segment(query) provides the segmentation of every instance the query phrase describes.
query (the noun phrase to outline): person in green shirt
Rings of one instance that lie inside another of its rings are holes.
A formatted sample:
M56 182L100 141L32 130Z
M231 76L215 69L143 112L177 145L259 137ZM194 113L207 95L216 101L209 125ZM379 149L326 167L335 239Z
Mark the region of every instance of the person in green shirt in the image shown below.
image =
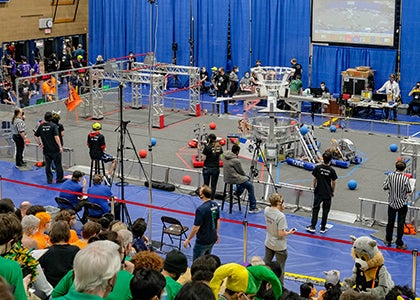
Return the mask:
M1 213L0 216L0 274L12 288L14 292L13 293L16 300L27 300L26 290L24 286L23 275L22 270L18 262L1 257L11 250L14 243L20 241L22 234L22 227L20 222L14 213Z
M117 274L121 267L120 247L116 243L106 240L102 240L93 242L83 249L78 252L74 260L74 289L70 288L69 292L65 295L54 299L65 300L72 300L76 299L81 300L93 300L105 298L113 289L116 283Z
M162 275L165 276L166 286L162 296L162 300L174 300L177 294L183 286L176 281L184 273L185 273L188 267L187 257L181 251L174 249L167 254L164 262L164 266L162 271Z

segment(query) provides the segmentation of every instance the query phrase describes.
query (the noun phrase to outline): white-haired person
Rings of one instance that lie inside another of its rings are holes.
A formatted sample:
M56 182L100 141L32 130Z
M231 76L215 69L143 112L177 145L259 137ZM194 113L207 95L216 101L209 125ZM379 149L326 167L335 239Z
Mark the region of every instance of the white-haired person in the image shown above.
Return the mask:
M27 249L38 249L38 244L36 240L31 237L38 231L38 230L40 222L41 222L39 218L38 218L33 215L27 215L22 218L21 225L22 223L23 234L21 242L23 247Z
M74 289L70 289L68 294L54 299L59 300L90 299L92 300L105 298L113 289L116 281L116 276L121 267L121 262L119 252L119 247L116 243L106 240L100 240L92 243L78 252L74 260Z

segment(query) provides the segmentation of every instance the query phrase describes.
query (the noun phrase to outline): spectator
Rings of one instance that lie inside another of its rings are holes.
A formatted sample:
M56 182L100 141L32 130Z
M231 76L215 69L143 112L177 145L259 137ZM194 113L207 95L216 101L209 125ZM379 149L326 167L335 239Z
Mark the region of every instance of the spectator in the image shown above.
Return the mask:
M0 299L5 300L15 300L15 298L12 292L11 291L11 287L1 275L0 278Z
M78 58L76 57L81 56L81 58L82 60L86 58L85 55L86 55L86 51L83 49L83 45L82 44L78 44L77 49L74 51L73 56L74 58Z
M78 241L80 239L79 238L75 230L70 228L72 228L75 224L76 220L76 213L73 209L69 209L67 210L63 210L61 211L55 216L54 221L56 222L60 221L64 221L69 225L70 231L70 237L68 241L66 241L70 244L71 244Z
M82 227L82 238L77 240L70 244L79 247L79 249L82 249L86 247L89 239L95 236L99 233L101 229L101 225L95 222L86 222Z
M38 231L31 238L35 239L38 245L38 249L44 249L50 246L51 244L50 238L45 232L49 231L50 226L51 222L51 217L49 213L45 212L39 212L34 215L40 220Z
M325 290L320 290L318 294L318 300L338 300L341 294L340 273L338 270L332 270L324 272L325 276Z
M68 223L64 221L58 221L51 227L50 238L52 245L39 259L39 260L48 281L54 288L58 283L66 274L69 271L73 268L73 260L79 249L78 247L67 244L70 237L70 229Z
M21 81L18 87L19 95L19 99L20 107L22 108L26 107L30 105L30 100L34 94L33 88L31 84L30 83L29 79L26 79Z
M50 77L50 78L44 81L41 86L41 90L45 101L50 102L56 100L57 96L57 86L59 83L56 79L55 77Z
M132 70L135 62L136 62L136 57L135 57L133 52L131 50L129 53L127 67L128 70Z
M15 101L12 99L11 94L11 90L12 86L10 83L6 83L0 88L0 92L1 102L3 104L15 105Z
M300 296L305 299L311 299L316 296L316 290L314 286L311 282L307 282L300 285Z
M216 270L210 284L216 299L219 299L219 292L222 282L226 279L225 283L226 287L225 291L222 296L223 299L233 300L234 299L242 299L239 297L245 297L246 300L248 295L255 295L258 291L263 280L267 280L271 285L276 299L279 299L282 293L282 287L280 282L276 275L269 269L265 266L251 266L247 268L241 265L234 263L229 263L221 266Z
M27 215L27 210L33 205L28 201L24 201L20 204L19 208L21 216L23 217Z
M200 70L200 77L201 89L200 87L201 92L207 92L209 89L210 84L209 75L207 71L205 66L202 66Z
M122 268L117 274L115 284L113 284L113 288L111 294L110 292L106 298L108 300L130 300L132 299L129 287L129 283L133 275ZM80 251L82 251L94 244L98 241L110 241L118 247L119 256L117 255L120 261L124 260L124 255L122 249L121 242L118 237L118 233L111 231L104 231L93 237L89 241L89 245L84 249ZM51 297L56 298L71 293L70 290L74 290L74 286L73 282L74 278L74 274L73 270L66 274L66 275L59 283L55 288ZM71 298L64 298L67 299Z
M242 92L252 92L252 82L250 76L250 72L248 71L246 71L241 79L239 84L241 93Z
M236 194L239 196L243 193L245 189L248 191L249 209L249 213L253 214L258 213L262 210L256 206L256 200L254 192L254 187L251 181L249 176L246 175L243 169L238 157L240 150L240 145L234 144L231 151L227 151L224 155L223 164L224 182L230 184L236 184L237 186Z
M144 269L140 269L135 272L134 276L130 282L130 288L133 300L150 300L161 299L161 296L166 284L164 276L156 270Z
M213 293L212 292L211 288L206 284L202 282L193 281L185 284L181 289L175 298L175 300L216 300Z
M165 290L163 293L167 300L174 300L182 285L176 281L182 274L186 272L188 266L186 257L183 253L179 251L174 249L167 254L164 263L162 274L165 278L166 282Z
M219 70L218 74L216 75L214 79L215 81L215 85L216 95L218 98L221 97L228 97L228 90L229 76L225 74L225 71L223 67L220 67ZM224 113L228 115L228 102L223 100L224 104Z
M236 92L238 88L238 84L239 80L237 73L238 75L239 70L238 66L234 66L232 71L230 72L229 76L228 91L229 97L232 97Z
M118 273L121 267L120 257L118 254L119 246L112 242L104 240L95 242L78 252L74 260L74 289L70 288L67 294L55 299L62 300L87 299L88 295L95 295L104 298L111 292L116 284L117 273ZM124 299L120 294L121 300Z
M23 247L27 249L38 249L38 244L36 240L31 237L38 231L38 230L40 222L40 219L32 215L26 215L28 216L24 216L21 222L23 231L22 241L21 242Z
M221 264L220 258L216 255L208 254L209 255L200 256L192 263L190 273L191 271L191 279L194 281L202 281L205 283L209 284L212 278L215 271Z
M195 215L194 224L187 239L184 242L184 247L186 248L190 245L190 241L197 235L193 250L193 261L203 255L210 254L215 243L219 242L220 214L219 205L213 200L211 200L211 191L210 187L203 185L199 190L199 196L203 202L196 210Z
M144 234L147 228L147 224L144 218L139 218L134 221L134 222L131 227L131 230L133 234L133 247L135 248L136 252L145 251L149 249L148 246L148 240L147 238Z
M149 250L145 251L142 251L136 254L131 260L131 261L134 265L134 270L136 271L142 269L152 269L157 271L161 271L164 266L164 259L156 253Z
M120 240L122 241L123 250L126 258L129 260L131 259L131 256L133 256L132 250L132 246L133 236L132 232L127 229L122 229L117 232Z
M5 214L0 212L0 274L10 286L16 300L26 300L27 298L25 290L22 271L20 266L18 262L7 259L2 256L10 251L14 243L20 240L22 235L22 227L20 222L18 218L14 214L10 213Z

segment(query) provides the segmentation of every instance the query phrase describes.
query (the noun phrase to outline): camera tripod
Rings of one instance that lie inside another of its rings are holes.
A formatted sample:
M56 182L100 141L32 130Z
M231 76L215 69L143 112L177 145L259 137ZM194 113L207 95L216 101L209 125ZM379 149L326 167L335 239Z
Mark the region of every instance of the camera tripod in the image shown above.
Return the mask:
M274 179L271 173L272 171L272 165L267 162L266 156L264 152L261 148L261 145L262 141L260 138L256 138L254 145L253 155L252 157L250 169L250 178L254 178L258 176L259 172L257 166L258 158L261 157L262 159L263 164L266 169L268 173L269 182L270 182L274 189L277 194L277 187L274 180ZM268 190L268 185L266 190L265 194L267 194Z
M121 187L121 199L124 199L124 187L128 184L125 180L124 167L124 150L129 149L133 150L136 156L137 160L144 175L147 181L148 177L134 143L130 133L126 125L131 121L122 121L120 126L118 126L114 131L120 131L120 140L118 144L117 153L117 160L119 163L119 173L118 177L121 181L115 184ZM121 204L118 210L116 208L116 214L117 216L121 215L121 222L126 218L129 225L131 225L131 219L127 208L125 203L121 203ZM127 136L130 143L130 146L126 146L126 138Z

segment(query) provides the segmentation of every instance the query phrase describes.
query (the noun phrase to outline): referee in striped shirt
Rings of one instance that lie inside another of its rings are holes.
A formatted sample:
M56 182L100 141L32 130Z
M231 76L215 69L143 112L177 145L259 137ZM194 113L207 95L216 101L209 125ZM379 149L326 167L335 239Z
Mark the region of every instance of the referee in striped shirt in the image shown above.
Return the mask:
M384 190L388 190L388 200L389 204L388 209L388 222L386 228L386 238L385 240L386 246L391 247L393 232L396 216L398 213L397 226L397 231L396 248L404 250L407 249L407 245L403 243L402 237L403 237L405 221L408 209L407 203L412 192L409 182L409 178L403 174L406 167L406 163L402 161L396 161L396 171L387 175L383 185Z

